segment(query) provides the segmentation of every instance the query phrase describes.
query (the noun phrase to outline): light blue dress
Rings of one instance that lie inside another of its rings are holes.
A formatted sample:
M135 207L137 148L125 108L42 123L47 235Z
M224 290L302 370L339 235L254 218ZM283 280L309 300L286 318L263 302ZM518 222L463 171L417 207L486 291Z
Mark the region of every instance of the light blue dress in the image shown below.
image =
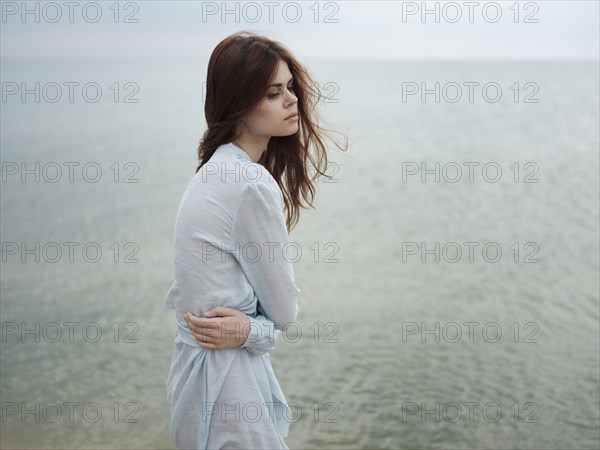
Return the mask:
M288 235L283 213L284 204L280 188L264 166L254 163L246 152L230 143L219 147L208 162L197 172L186 188L177 213L174 236L174 281L165 298L165 305L174 310L177 326L171 365L167 381L167 400L171 410L171 437L178 448L195 449L216 448L288 449L283 438L287 436L292 414L271 366L269 352L274 349L276 338L297 316L300 291L296 286L290 257ZM250 335L241 347L219 350L204 349L198 345L183 316L187 310L200 317L214 306L235 308L247 314L251 320Z

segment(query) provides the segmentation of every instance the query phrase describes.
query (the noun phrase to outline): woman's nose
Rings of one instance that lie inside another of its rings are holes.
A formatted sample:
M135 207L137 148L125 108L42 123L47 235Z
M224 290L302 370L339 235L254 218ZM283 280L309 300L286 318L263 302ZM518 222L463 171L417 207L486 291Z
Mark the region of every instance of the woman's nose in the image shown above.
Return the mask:
M297 97L289 90L287 90L287 98L290 102L294 103L298 101Z
M288 97L288 101L292 103L297 103L298 99L295 95L291 94Z

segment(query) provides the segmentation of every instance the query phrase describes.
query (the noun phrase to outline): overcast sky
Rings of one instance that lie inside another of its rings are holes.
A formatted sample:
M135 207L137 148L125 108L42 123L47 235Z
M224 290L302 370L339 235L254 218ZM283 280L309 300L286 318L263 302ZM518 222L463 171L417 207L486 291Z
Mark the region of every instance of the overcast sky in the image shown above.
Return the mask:
M2 1L1 58L48 59L66 59L207 58L216 44L230 33L244 29L256 31L282 42L302 59L427 59L435 58L538 59L599 59L599 30L600 14L598 1L522 1L514 8L515 0L494 2L478 1L426 2L426 8L433 12L423 16L423 2L387 1L288 2L284 1L242 2L146 1L120 2L118 11L111 6L115 2L78 2L72 11L64 2L25 2L27 13L21 1Z

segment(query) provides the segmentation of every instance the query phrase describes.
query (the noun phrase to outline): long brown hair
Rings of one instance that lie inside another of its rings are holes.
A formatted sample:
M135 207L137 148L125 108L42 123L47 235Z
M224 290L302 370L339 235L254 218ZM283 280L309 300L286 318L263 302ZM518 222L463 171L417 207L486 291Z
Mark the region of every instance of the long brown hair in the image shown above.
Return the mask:
M207 72L205 110L207 129L198 147L198 164L196 172L208 161L219 146L236 140L236 126L259 104L266 94L270 83L275 75L280 59L286 62L294 79L294 94L298 98L299 130L293 135L281 137L273 136L258 162L270 172L282 191L287 216L286 223L289 232L298 223L300 208L315 207L311 204L315 195L314 181L320 176L331 177L325 173L328 161L324 137L330 138L342 150L347 149L331 138L331 131L321 127L318 122L319 117L316 106L323 97L318 85L309 74L306 68L298 62L287 48L282 44L250 31L239 31L227 37L216 46L210 58ZM315 174L309 178L309 163L314 168Z

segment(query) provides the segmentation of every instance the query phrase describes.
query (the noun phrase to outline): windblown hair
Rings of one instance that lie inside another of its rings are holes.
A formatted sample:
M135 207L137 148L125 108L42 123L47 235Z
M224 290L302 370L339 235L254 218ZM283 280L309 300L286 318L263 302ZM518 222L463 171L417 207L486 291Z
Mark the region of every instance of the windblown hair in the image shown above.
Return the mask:
M208 161L219 146L237 140L236 130L243 120L263 99L276 74L279 61L285 60L294 79L294 93L298 100L297 108L300 119L298 131L293 135L281 137L273 136L258 162L269 171L281 189L287 214L286 224L289 233L298 222L301 208L314 207L315 187L313 183L320 176L331 178L326 172L328 160L323 137L331 138L340 150L345 149L330 137L330 131L319 126L316 106L323 97L318 85L284 45L249 31L240 31L227 37L216 46L210 58L207 71L205 109L207 128L198 147L198 164L196 172ZM308 176L311 165L315 172L313 176Z

